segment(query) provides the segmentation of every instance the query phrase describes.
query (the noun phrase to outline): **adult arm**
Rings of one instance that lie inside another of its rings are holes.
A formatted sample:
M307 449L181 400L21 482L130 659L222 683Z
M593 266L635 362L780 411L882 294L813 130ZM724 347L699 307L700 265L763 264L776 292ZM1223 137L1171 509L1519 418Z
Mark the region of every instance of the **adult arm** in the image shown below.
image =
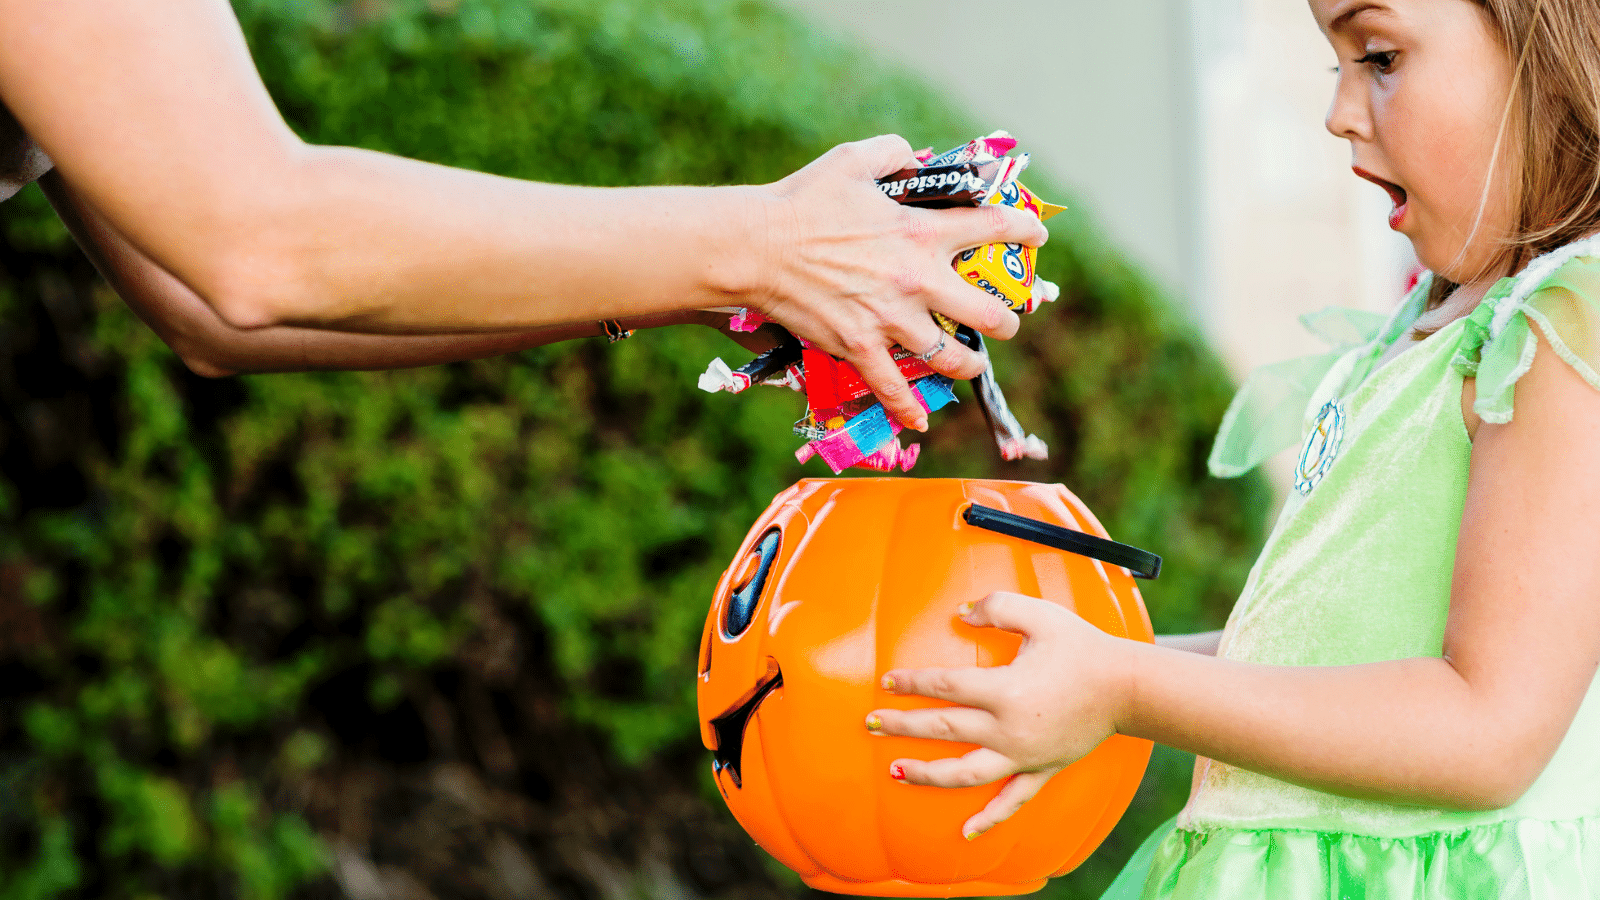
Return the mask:
M1600 663L1600 508L1600 456L1586 450L1600 441L1600 395L1552 352L1540 352L1517 387L1516 419L1505 425L1482 423L1476 433L1442 656L1341 667L1280 667L1246 664L1108 637L1058 606L1018 595L993 595L966 613L967 622L1023 632L1028 637L1016 661L1006 668L891 672L899 689L965 704L948 710L878 711L884 733L939 737L984 745L965 757L928 762L900 760L910 781L948 786L986 782L1018 773L990 806L967 823L967 831L983 831L1007 817L1057 770L1082 756L1113 732L1143 737L1300 784L1344 795L1467 809L1498 808L1521 796L1542 771L1568 729Z
M114 289L146 324L196 373L210 378L242 373L318 370L370 370L422 366L497 355L570 339L603 335L604 329L596 322L549 326L528 331L481 334L400 335L362 333L280 325L243 330L224 319L185 284L143 254L123 236L55 171L40 178L41 188L86 254ZM632 329L694 323L715 327L726 322L728 316L691 310L632 317L623 324Z
M927 311L937 310L997 338L1015 333L1017 317L949 269L955 251L998 240L1039 244L1046 231L1030 214L998 207L933 212L900 207L876 191L871 180L910 163L909 145L889 137L843 146L773 185L724 188L592 188L543 184L459 170L357 149L306 145L285 126L256 74L238 26L225 0L173 0L154 9L136 0L0 0L0 94L31 136L50 154L63 178L129 242L230 324L243 330L283 325L401 334L523 332L554 325L730 305L753 306L853 364L901 421L925 428L925 418L886 350L895 341L913 349L933 346L940 336ZM976 354L950 341L932 365L955 378L975 375L983 366Z

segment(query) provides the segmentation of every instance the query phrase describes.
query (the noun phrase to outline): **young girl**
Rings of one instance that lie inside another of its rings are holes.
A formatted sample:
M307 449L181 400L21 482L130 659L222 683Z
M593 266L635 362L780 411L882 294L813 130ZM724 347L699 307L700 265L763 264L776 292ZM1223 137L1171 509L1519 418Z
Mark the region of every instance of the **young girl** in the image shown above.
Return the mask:
M1307 403L1307 433L1296 486L1218 643L1194 636L1153 646L1110 638L1053 602L996 593L959 611L966 623L1023 632L1027 640L1013 665L984 669L890 671L885 689L954 701L954 708L875 711L869 720L883 734L941 738L981 745L961 758L898 761L890 772L912 784L950 787L1010 779L993 801L961 826L971 840L1003 821L1051 777L1114 732L1152 739L1198 754L1191 799L1174 823L1147 842L1108 895L1119 898L1600 898L1600 511L1600 238L1600 53L1600 5L1591 0L1309 0L1340 62L1328 130L1351 143L1355 173L1384 187L1395 201L1389 224L1411 240L1429 275L1376 335L1334 362ZM1235 408L1218 448L1247 444L1248 411Z

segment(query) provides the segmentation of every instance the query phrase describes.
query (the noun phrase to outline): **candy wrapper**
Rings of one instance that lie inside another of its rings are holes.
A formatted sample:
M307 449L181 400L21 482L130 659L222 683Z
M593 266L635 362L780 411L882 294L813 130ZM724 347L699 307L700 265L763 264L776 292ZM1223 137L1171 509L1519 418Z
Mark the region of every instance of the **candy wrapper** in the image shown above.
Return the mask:
M851 466L878 471L909 471L918 457L919 445L899 443L900 425L873 396L854 366L813 347L779 327L781 344L734 370L717 358L698 379L701 390L738 393L755 384L782 386L806 393L808 410L793 430L808 442L795 454L802 463L819 456L836 474ZM1017 142L1004 132L997 132L938 155L918 153L919 165L878 179L880 190L902 204L930 208L1002 204L1029 211L1045 220L1063 208L1040 200L1016 180L1028 163L1028 155L1009 156ZM1056 286L1035 276L1036 249L1019 244L998 243L963 251L952 263L957 272L1019 313L1029 313L1058 296ZM990 365L971 384L1003 459L1046 459L1048 449L1038 437L1027 434L1009 410ZM923 408L930 413L956 400L950 378L935 372L915 354L897 345L890 352ZM988 360L979 333L935 313L939 326ZM770 321L756 311L734 310L730 325L735 331L752 331Z

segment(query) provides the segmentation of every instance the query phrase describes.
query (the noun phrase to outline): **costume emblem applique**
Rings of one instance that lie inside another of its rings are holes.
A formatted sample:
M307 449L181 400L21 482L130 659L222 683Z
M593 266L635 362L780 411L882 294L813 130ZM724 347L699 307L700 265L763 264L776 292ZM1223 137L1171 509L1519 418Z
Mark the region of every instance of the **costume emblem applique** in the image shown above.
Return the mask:
M1319 412L1300 454L1295 471L1295 489L1303 495L1308 495L1324 476L1332 464L1339 451L1342 441L1346 417L1344 406L1338 398L1327 402Z

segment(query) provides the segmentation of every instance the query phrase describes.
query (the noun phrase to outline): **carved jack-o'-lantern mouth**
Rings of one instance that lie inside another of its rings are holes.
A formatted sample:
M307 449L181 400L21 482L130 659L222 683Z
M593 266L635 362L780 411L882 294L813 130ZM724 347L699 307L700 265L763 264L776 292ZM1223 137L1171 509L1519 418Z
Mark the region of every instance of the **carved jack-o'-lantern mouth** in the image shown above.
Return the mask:
M727 772L736 788L742 787L740 764L746 728L751 717L761 702L772 691L782 685L782 673L776 661L768 657L768 675L760 681L751 696L735 707L711 720L711 725L716 737L717 747L713 752L713 772Z

